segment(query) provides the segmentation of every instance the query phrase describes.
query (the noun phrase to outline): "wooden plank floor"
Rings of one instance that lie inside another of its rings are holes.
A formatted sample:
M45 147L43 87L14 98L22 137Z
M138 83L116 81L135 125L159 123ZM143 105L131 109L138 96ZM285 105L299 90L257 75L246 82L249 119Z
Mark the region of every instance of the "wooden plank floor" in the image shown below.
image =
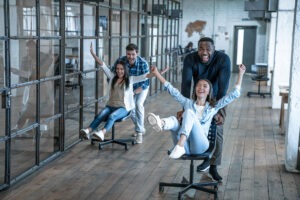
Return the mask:
M146 124L147 131L143 144L129 146L129 151L124 151L124 148L118 145L108 145L99 151L96 145L92 146L89 142L84 141L73 147L60 157L38 171L7 190L0 193L0 199L6 200L21 199L39 200L43 199L58 200L84 199L93 200L100 199L115 200L119 199L128 200L143 200L147 199L156 200L166 200L177 199L177 193L179 189L166 187L163 193L158 192L158 181L180 181L184 175L188 178L189 166L189 161L173 160L168 160L167 151L172 145L169 132L156 133ZM300 199L300 174L286 172L284 166L284 135L280 133L279 124L279 109L275 110L270 109L271 101L269 97L264 98L256 97L247 98L246 93L250 90L256 90L256 85L246 76L243 85L242 97L237 101L229 106L224 132L224 146L222 164L218 169L223 178L223 183L219 185L218 199L259 199L286 199L293 200ZM163 93L147 99L146 112L153 112L165 116L175 114L179 107L177 103L173 101L167 93ZM119 137L128 137L132 134L133 126L131 120L116 125ZM213 199L209 195L191 190L185 195L185 199ZM195 180L210 179L206 174L196 173ZM232 83L236 77L232 76Z

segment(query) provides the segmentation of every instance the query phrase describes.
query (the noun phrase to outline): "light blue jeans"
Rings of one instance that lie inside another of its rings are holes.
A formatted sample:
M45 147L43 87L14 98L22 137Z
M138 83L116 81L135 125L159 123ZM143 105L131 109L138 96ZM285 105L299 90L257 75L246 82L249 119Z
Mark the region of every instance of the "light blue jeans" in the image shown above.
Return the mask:
M163 128L165 130L170 130L172 134L172 139L174 143L174 145L177 144L181 134L182 134L186 135L187 139L184 145L185 150L187 155L188 154L200 154L204 152L208 149L209 145L209 142L206 135L205 131L201 125L197 117L193 111L189 109L184 111L183 116L182 125L180 126L179 122L175 116L173 116L166 118L161 119L164 120L165 124Z
M105 123L104 128L108 131L110 130L115 122L116 121L123 118L127 116L129 112L123 107L116 107L106 106L95 118L89 126L92 130L93 132L100 124L100 123L106 120L106 125Z
M145 112L144 107L144 103L146 99L148 93L149 87L138 94L135 94L134 97L135 105L135 109L132 110L131 120L132 118L132 120L135 125L135 131L138 133L143 133L145 132L144 123L144 114Z

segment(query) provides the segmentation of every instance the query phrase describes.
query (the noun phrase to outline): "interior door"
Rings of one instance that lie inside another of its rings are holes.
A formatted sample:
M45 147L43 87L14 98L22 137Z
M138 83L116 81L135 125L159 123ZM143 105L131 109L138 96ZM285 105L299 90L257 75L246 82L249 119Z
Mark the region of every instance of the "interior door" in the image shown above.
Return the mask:
M242 63L247 66L248 66L246 72L251 72L251 68L250 66L255 63L255 55L256 41L256 37L257 27L255 26L235 26L234 29L234 44L233 65L233 72L238 72L238 68L236 66Z

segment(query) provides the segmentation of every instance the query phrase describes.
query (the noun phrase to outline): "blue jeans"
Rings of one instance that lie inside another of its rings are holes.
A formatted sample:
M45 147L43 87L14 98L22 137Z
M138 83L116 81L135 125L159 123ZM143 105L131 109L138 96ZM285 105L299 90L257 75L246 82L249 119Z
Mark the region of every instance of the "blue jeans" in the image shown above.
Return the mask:
M107 131L111 129L114 123L114 122L127 116L129 112L123 107L116 107L106 106L95 118L89 126L92 130L93 132L100 124L100 123L106 120L106 123L104 127Z
M134 97L135 105L135 109L132 110L132 114L131 118L133 122L135 125L135 131L139 133L143 133L145 132L144 123L144 112L145 114L144 107L144 103L146 99L148 92L149 88L148 88L144 90L138 94L135 94Z
M180 126L179 122L175 116L168 117L163 119L165 121L164 130L170 130L172 134L172 137L174 144L177 144L181 134L184 134L187 138L186 143L185 141L184 147L187 155L188 154L200 154L204 152L208 149L209 145L209 140L208 142L207 136L208 130L204 130L195 114L192 110L189 109L184 111L183 116L182 125Z

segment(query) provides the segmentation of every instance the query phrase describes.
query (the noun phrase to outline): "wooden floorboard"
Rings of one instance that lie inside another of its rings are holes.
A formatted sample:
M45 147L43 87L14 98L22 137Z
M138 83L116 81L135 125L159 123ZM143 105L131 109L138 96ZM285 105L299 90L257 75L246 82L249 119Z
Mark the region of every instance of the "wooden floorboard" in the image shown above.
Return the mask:
M0 199L7 200L23 199L38 200L43 199L58 200L62 199L67 200L71 199L94 200L102 199L113 200L166 200L177 199L179 188L164 187L164 192L159 193L159 182L181 182L183 176L189 178L189 162L180 160L169 160L167 150L173 147L169 132L155 133L146 122L147 131L143 144L129 145L126 152L123 147L116 144L104 146L102 150L98 150L98 145L91 145L88 141L83 141L68 150L64 154L25 179L12 186L8 190L0 192ZM270 109L271 98L252 97L248 98L246 93L257 89L255 83L251 82L250 77L246 76L243 85L241 98L228 106L226 122L224 126L224 142L222 164L218 169L223 178L223 183L219 184L218 195L219 199L235 200L254 199L260 200L265 199L277 199L300 200L300 174L287 172L284 167L285 147L285 135L280 133L279 122L279 109ZM163 92L148 98L145 107L146 113L151 112L157 113L162 117L173 115L181 108L167 93ZM133 125L131 120L116 124L116 137L129 138L133 132ZM188 199L213 199L213 196L199 191L190 190L184 197ZM206 181L211 179L206 173L199 173L195 172L194 181ZM196 161L195 166L202 162ZM235 74L231 82L235 79Z

